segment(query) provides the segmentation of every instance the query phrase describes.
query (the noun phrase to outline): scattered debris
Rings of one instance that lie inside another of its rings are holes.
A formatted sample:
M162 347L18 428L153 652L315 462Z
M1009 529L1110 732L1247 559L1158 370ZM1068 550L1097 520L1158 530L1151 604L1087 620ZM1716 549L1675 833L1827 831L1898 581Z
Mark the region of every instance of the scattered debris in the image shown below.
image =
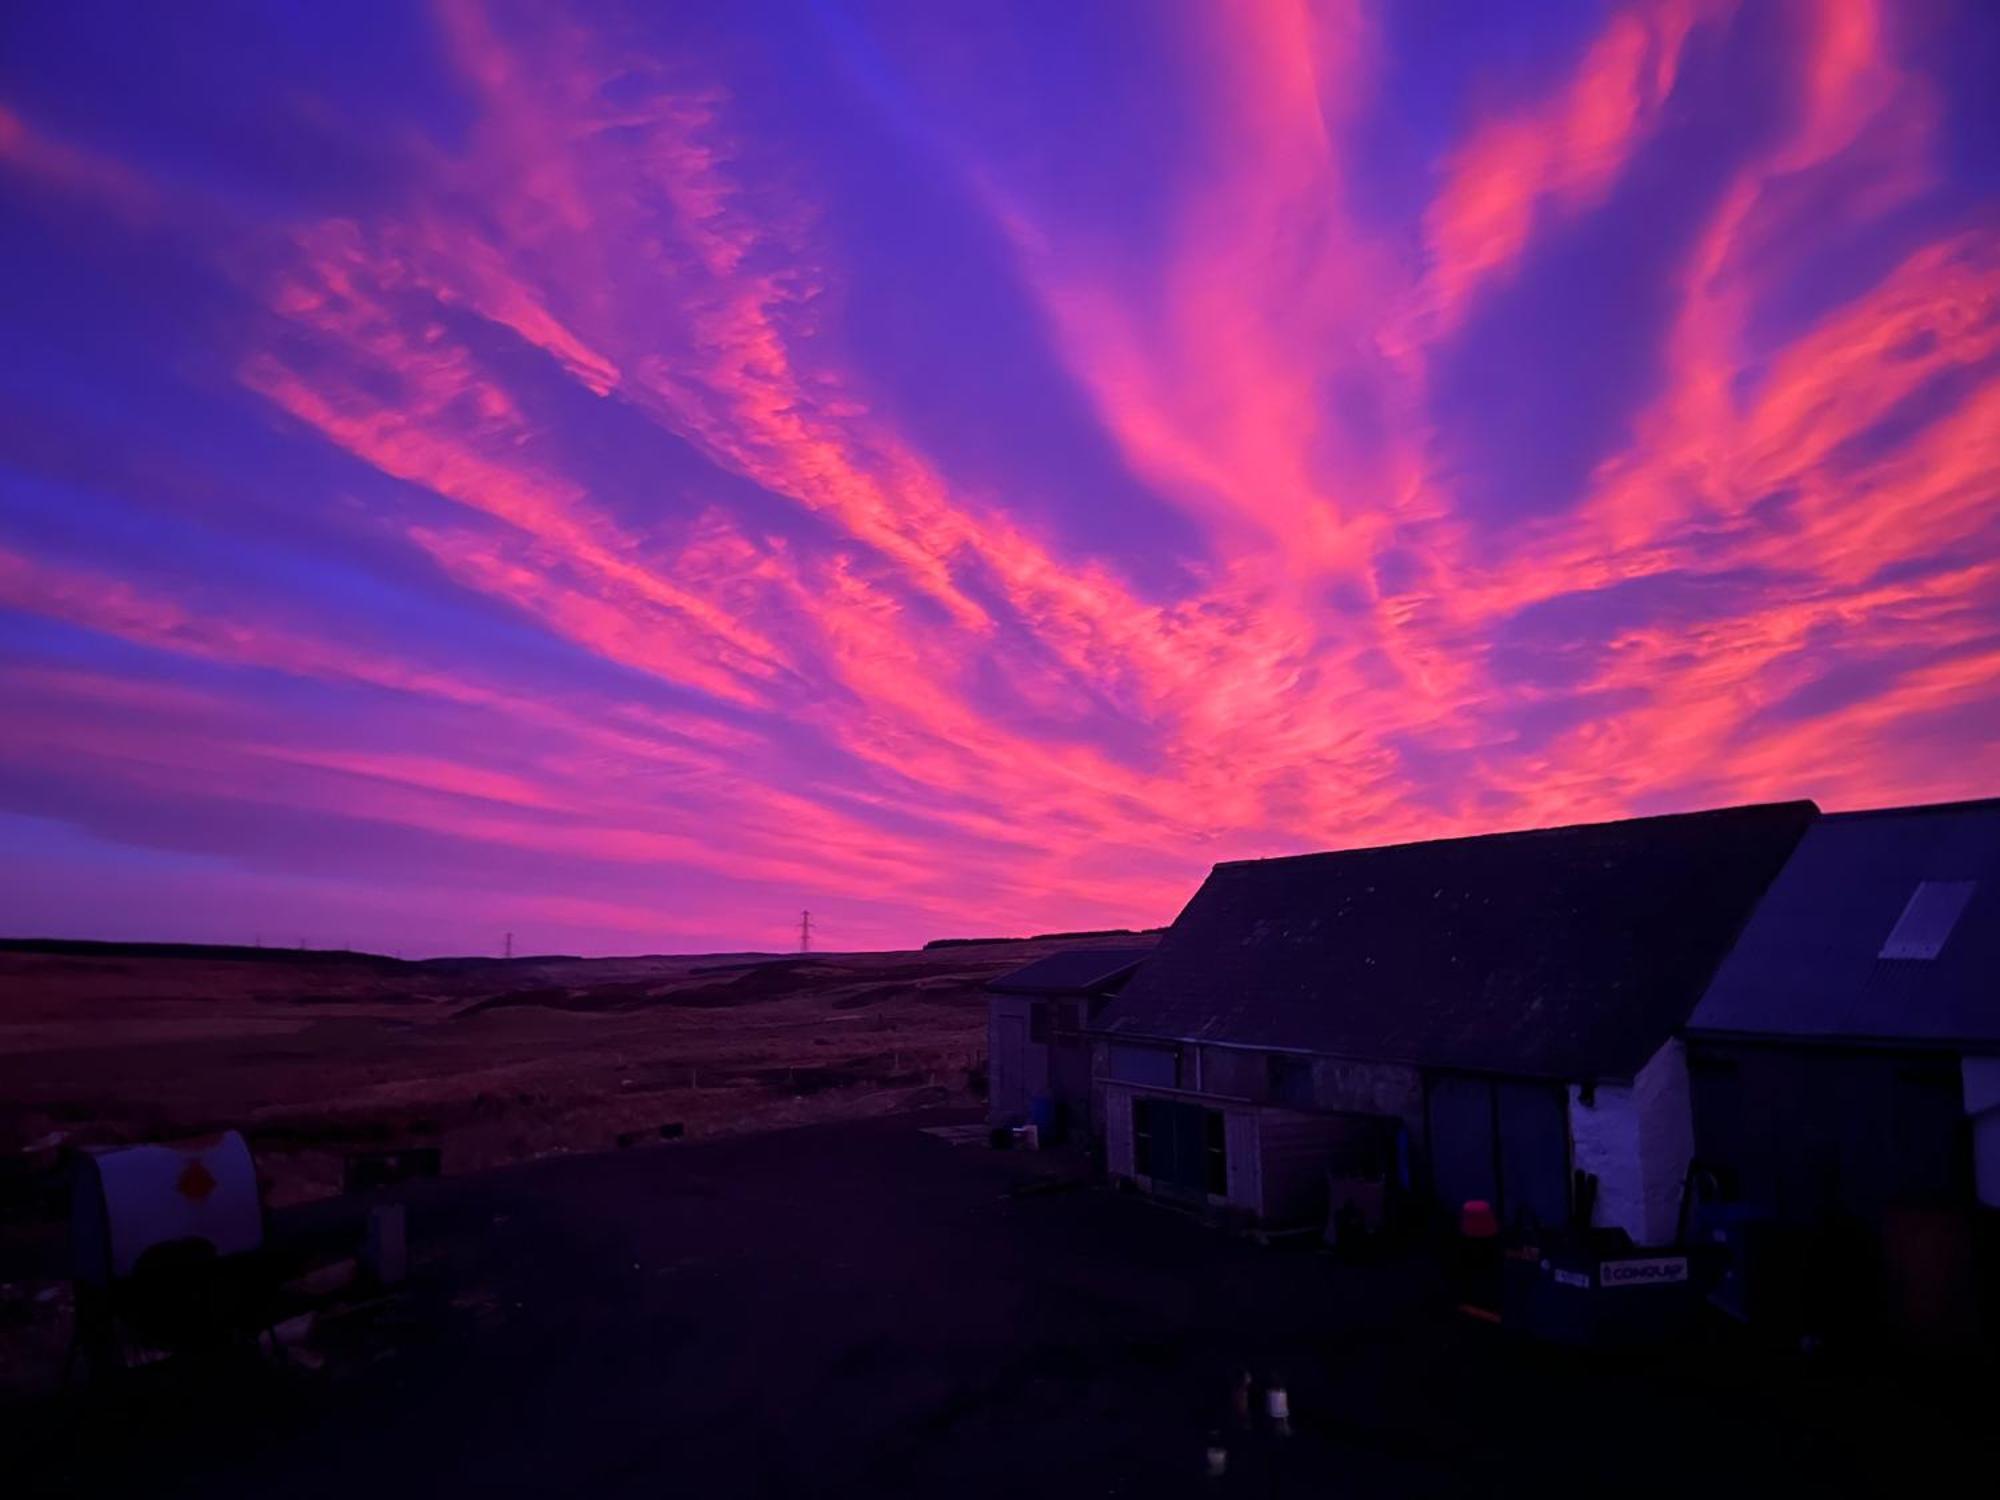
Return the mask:
M988 1127L982 1124L957 1125L920 1127L920 1133L930 1136L954 1147L985 1144L989 1134Z
M435 1179L441 1175L442 1159L441 1148L433 1146L416 1146L385 1150L350 1153L343 1162L343 1191L352 1194L416 1179Z
M1291 1434L1289 1395L1282 1376L1273 1373L1269 1378L1266 1391L1266 1415L1274 1435L1283 1437Z
M356 1258L351 1256L318 1267L287 1284L285 1290L289 1293L307 1300L318 1301L330 1298L350 1286L356 1278L358 1267Z
M271 1333L279 1345L288 1347L302 1343L312 1332L316 1319L316 1314L308 1310L273 1325Z
M685 1128L681 1122L671 1122L662 1124L651 1130L642 1129L619 1132L615 1140L619 1149L625 1149L658 1141L674 1141L684 1138Z
M1240 1429L1248 1429L1251 1418L1251 1400L1254 1382L1252 1374L1246 1369L1239 1372L1232 1383L1230 1401L1232 1422Z

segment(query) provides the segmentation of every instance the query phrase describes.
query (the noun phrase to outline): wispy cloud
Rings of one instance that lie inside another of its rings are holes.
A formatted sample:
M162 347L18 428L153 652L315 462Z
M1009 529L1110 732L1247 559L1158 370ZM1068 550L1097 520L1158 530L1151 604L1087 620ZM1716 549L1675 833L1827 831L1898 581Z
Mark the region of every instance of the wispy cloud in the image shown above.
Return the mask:
M76 142L45 99L0 111L0 173L55 258L78 235L88 276L131 270L81 344L22 321L38 406L85 433L132 432L133 459L93 481L1 465L0 609L20 711L0 731L3 806L108 839L235 861L274 883L457 880L583 944L626 943L655 908L672 944L771 942L810 904L840 942L1166 919L1211 858L1788 794L1844 803L1975 793L2000 678L2000 325L1991 205L1960 171L1939 36L1984 23L1973 9L1916 33L1892 7L1659 0L1611 8L1584 37L1550 35L1529 73L1400 55L1406 34L1380 7L1271 3L1164 12L1114 40L1089 17L969 20L980 46L915 23L870 34L867 67L847 70L819 43L632 11L439 8L409 45L429 72L391 125L367 121L340 66L307 81L320 176L281 196L243 160L179 157L141 109ZM1647 276L1648 318L1556 335L1614 345L1639 376L1580 433L1490 433L1443 370L1561 381L1507 309L1560 305L1579 237L1609 247L1585 274ZM1572 490L1472 504L1468 479L1582 435L1599 451ZM1706 183L1666 255L1626 256L1649 181ZM1014 67L1062 56L1036 84L1052 121L1118 100L1119 128L1065 135L1020 113ZM1389 121L1428 145L1394 208L1369 175ZM965 424L1003 427L1015 492L971 459ZM188 306L147 281L164 223ZM148 464L230 476L221 486L134 483ZM1007 365L965 330L1006 329Z

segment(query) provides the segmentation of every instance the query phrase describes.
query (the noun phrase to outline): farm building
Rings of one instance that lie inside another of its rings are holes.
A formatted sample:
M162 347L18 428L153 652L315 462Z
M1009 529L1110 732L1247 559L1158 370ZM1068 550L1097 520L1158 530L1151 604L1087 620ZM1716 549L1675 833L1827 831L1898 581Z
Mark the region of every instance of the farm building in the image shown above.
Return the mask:
M1045 1100L1054 1128L1089 1139L1090 1049L1085 1030L1108 998L1124 985L1148 954L1148 948L1077 948L1041 958L988 982L988 1122L996 1127L1028 1123L1037 1099Z
M1106 1168L1115 1179L1268 1224L1309 1223L1326 1213L1329 1175L1406 1181L1446 1207L1483 1198L1511 1225L1562 1225L1585 1215L1649 1245L1670 1239L1692 1147L1685 1063L1678 1034L1759 899L1817 813L1800 802L1217 865L1145 964L1095 1021L1093 1073Z
M1843 1286L1837 1297L1852 1308L1866 1303L1899 1322L1966 1324L1980 1208L2000 1208L2000 799L1981 802L1829 815L1810 828L1691 1018L1688 1030L1697 1156L1724 1194L1761 1222L1810 1236L1791 1243ZM1802 1282L1798 1266L1773 1281Z

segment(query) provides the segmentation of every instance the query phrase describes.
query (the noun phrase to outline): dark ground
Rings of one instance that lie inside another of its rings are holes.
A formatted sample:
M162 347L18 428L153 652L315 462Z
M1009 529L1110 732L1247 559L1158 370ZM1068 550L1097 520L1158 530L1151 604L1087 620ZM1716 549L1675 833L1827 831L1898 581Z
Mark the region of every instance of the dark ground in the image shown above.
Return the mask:
M388 1307L323 1324L326 1369L199 1386L167 1364L139 1371L119 1395L39 1397L0 1411L9 1492L382 1497L415 1494L982 1496L1914 1493L1954 1459L1990 1476L1994 1437L1970 1416L1976 1394L1951 1370L1854 1369L1710 1347L1680 1357L1614 1360L1539 1348L1453 1314L1422 1266L1347 1267L1313 1251L1256 1248L1143 1201L1090 1188L1049 1191L1051 1159L945 1145L909 1116L535 1163L400 1190L410 1206L413 1281ZM1233 1437L1231 1474L1219 1485L1200 1475L1228 1372L1244 1365L1288 1377L1297 1435ZM288 1239L346 1237L358 1206L351 1200L287 1211L273 1226Z

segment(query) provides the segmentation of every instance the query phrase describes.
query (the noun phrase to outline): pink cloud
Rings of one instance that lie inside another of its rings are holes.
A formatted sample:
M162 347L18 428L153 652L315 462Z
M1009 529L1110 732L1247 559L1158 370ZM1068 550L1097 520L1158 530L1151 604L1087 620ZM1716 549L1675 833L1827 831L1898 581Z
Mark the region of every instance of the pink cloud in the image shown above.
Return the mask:
M1194 521L1168 583L1037 529L1016 496L971 483L949 444L898 419L839 309L854 274L817 194L712 57L651 51L599 19L445 6L441 30L468 110L464 128L407 148L408 183L332 213L321 199L212 260L252 304L231 334L238 394L339 481L343 534L410 565L395 578L494 640L396 638L325 602L97 560L25 526L0 549L0 604L152 651L165 680L52 668L8 677L25 705L0 735L9 764L87 774L165 807L205 799L447 845L467 862L555 871L520 907L593 931L743 932L778 908L834 903L852 932L892 936L1165 919L1209 859L1798 792L1847 801L1970 790L1944 749L1996 684L1990 645L2000 410L2000 245L1982 224L1896 217L1934 186L1940 107L1881 8L1859 4L1788 10L1773 133L1734 158L1669 287L1657 378L1580 492L1502 528L1479 523L1436 455L1435 347L1566 227L1604 212L1664 127L1696 46L1731 44L1725 6L1666 1L1616 9L1546 97L1482 117L1441 155L1435 196L1404 224L1382 223L1357 172L1392 30L1364 8L1265 4L1157 19L1192 151L1162 174L1148 230L938 132L1004 245L1077 416L1144 495ZM176 194L0 116L0 170L62 192ZM1879 235L1847 281L1809 277L1816 233ZM287 716L259 676L277 673L366 713ZM1585 602L1545 674L1509 636ZM642 896L659 879L695 891L663 926ZM1673 608L1612 604L1655 585ZM524 634L538 639L533 671L509 657Z
M1648 0L1615 13L1560 89L1546 101L1483 124L1455 149L1444 168L1444 181L1424 220L1429 272L1422 300L1436 331L1450 330L1481 287L1502 276L1522 256L1539 224L1574 216L1601 202L1633 157L1658 127L1680 71L1683 54L1697 29L1728 17L1734 0Z
M154 217L159 207L159 191L144 176L111 157L37 130L0 101L0 174L14 172L36 186L82 201L133 221L144 222Z

